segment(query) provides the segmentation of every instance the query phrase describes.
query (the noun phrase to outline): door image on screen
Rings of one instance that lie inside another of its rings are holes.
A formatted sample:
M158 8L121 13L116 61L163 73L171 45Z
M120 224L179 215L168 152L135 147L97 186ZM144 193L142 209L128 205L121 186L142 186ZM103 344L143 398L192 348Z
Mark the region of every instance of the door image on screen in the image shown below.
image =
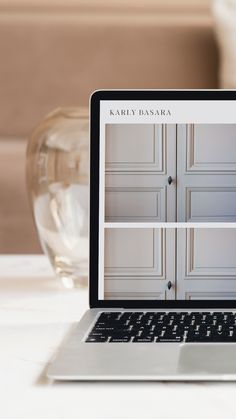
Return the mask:
M236 222L236 124L107 124L105 136L105 222L113 222L222 222Z
M186 300L221 300L236 299L236 228L131 228L117 228L105 228L104 293L104 299L115 299Z

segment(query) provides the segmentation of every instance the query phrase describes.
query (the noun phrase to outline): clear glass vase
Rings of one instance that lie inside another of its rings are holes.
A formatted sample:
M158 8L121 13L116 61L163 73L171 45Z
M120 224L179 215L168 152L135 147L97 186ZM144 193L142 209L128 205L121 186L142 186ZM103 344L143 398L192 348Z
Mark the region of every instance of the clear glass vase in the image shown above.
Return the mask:
M27 184L35 222L43 251L47 254L58 278L60 278L64 285L69 288L86 284L88 273L88 212L89 190L88 186L89 168L89 125L88 110L81 108L60 108L49 114L36 129L29 141L27 151Z

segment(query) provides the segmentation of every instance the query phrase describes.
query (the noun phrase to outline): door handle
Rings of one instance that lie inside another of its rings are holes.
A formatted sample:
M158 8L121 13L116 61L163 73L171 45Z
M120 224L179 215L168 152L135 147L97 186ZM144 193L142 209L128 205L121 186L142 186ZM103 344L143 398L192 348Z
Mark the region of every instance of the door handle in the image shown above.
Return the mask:
M173 181L173 179L170 175L167 180L169 185L171 185Z
M172 282L170 281L168 281L167 286L167 287L169 291L172 287Z

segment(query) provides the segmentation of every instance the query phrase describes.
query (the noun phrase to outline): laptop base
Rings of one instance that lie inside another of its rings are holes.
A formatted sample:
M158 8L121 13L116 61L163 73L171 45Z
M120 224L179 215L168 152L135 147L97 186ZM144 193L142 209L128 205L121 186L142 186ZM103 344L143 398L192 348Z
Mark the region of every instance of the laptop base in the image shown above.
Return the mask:
M230 343L186 343L109 343L86 343L85 339L99 313L106 310L91 309L87 311L70 335L62 345L48 369L47 376L52 379L57 380L80 381L167 381L193 381L197 380L204 381L236 381L236 343Z

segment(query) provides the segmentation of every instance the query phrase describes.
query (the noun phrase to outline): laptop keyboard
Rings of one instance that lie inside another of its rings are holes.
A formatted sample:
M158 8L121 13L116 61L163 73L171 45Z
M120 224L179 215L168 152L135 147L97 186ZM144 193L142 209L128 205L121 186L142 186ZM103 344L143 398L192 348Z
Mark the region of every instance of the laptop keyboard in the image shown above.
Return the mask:
M131 343L151 343L172 342L176 343L181 342L232 342L236 342L236 313L230 312L134 312L102 312L98 318L93 328L86 339L86 342L97 343L114 342Z

